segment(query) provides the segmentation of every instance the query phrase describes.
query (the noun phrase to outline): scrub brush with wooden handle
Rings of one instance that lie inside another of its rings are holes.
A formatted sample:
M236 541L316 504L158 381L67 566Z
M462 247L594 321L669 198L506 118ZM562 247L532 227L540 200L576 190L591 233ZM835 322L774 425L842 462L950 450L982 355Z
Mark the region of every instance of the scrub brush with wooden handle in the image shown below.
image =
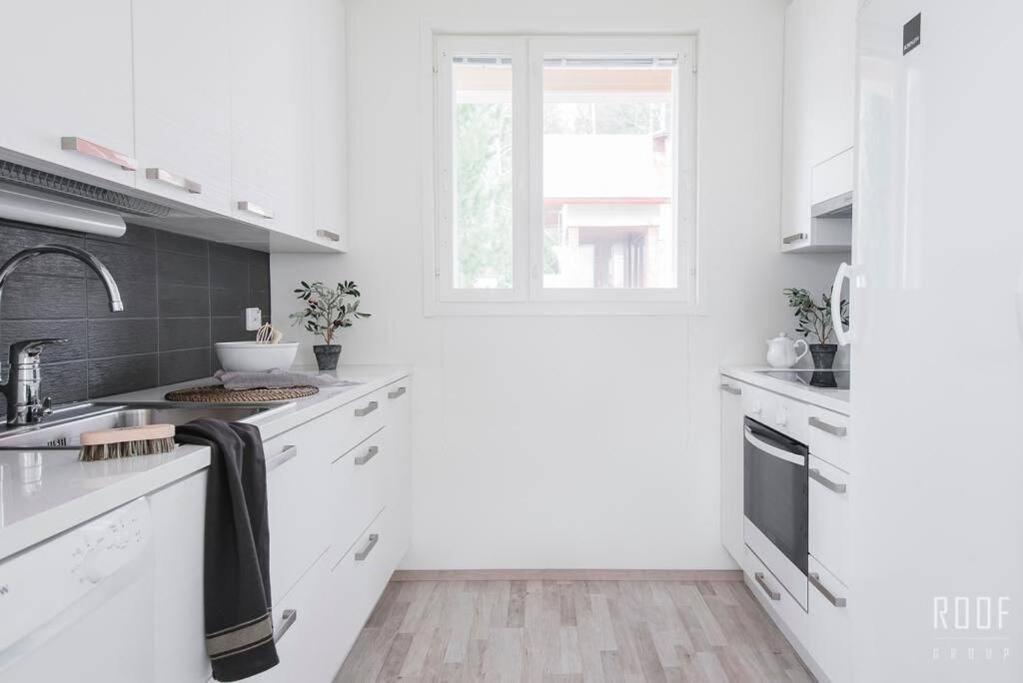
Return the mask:
M171 452L177 447L174 441L175 426L167 424L154 424L141 426L117 428L82 433L80 439L81 447L79 459L83 461L94 461Z

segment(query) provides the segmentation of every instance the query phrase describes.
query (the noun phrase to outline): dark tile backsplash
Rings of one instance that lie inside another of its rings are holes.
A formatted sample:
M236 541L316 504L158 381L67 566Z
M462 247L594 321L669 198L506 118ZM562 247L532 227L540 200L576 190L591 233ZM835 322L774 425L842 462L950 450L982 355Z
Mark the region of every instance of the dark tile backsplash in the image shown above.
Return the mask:
M74 259L46 254L24 263L5 286L0 307L0 358L6 365L12 341L63 336L71 342L47 348L43 354L43 393L59 404L209 376L218 368L213 342L255 338L244 326L244 308L261 307L265 321L270 314L269 256L264 253L132 225L122 238L94 237L14 223L0 222L0 263L25 247L48 243L76 245L93 253L110 269L119 286L125 306L123 313L110 313L105 289L93 272Z

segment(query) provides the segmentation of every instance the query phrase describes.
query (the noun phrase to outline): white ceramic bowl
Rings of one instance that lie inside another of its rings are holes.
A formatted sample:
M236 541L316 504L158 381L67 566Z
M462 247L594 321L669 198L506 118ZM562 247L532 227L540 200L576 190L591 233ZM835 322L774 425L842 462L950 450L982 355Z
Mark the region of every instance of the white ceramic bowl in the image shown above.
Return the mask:
M216 353L223 369L229 372L263 372L276 369L288 370L291 366L297 353L299 344L295 342L272 344L258 343L254 341L239 341L235 342L219 342L215 344Z

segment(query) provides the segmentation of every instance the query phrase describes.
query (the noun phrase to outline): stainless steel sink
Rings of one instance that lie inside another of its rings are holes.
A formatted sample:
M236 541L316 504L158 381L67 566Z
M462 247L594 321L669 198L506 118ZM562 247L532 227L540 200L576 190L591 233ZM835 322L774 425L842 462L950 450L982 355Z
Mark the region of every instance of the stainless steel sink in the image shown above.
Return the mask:
M248 405L208 405L157 403L149 404L109 404L90 403L72 406L54 412L50 419L38 424L8 429L0 432L0 450L38 450L76 448L80 445L79 436L84 432L122 427L138 426L150 424L183 424L195 419L204 417L230 421L240 421L286 407L292 404Z

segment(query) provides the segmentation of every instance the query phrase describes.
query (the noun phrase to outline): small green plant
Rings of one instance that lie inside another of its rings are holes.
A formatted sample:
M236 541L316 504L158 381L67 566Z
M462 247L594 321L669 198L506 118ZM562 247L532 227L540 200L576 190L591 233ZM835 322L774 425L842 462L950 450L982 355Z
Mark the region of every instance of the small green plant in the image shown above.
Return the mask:
M789 306L793 308L797 323L796 331L808 339L812 334L819 344L828 344L834 333L834 327L831 311L831 296L828 292L823 293L819 304L815 301L813 296L808 290L800 288L788 288L783 290L783 294L787 297ZM843 298L840 302L840 312L842 325L848 325L848 301Z
M351 327L356 319L370 318L371 314L359 311L360 299L361 295L356 284L350 281L338 282L336 287L330 288L318 281L311 283L302 281L299 288L293 290L299 300L304 301L304 309L289 315L293 325L302 323L306 330L323 338L326 345L331 345L337 329Z

